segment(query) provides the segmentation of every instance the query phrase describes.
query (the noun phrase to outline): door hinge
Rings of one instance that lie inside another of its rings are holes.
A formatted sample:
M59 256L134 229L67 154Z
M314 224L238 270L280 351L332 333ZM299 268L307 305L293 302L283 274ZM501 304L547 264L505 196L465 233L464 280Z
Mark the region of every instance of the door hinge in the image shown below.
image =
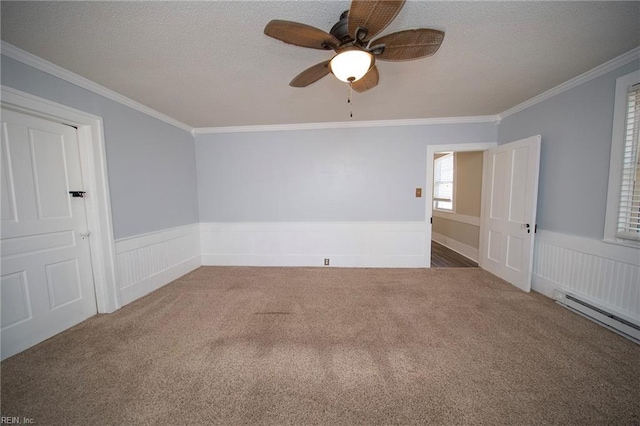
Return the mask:
M433 221L433 217L430 218L430 222L432 225Z
M537 224L535 224L534 227L534 233L537 233Z

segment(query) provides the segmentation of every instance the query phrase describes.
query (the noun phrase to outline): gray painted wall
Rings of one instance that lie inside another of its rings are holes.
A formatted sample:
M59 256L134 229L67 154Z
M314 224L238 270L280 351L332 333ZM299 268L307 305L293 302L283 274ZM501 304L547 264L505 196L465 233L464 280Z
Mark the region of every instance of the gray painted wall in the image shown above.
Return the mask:
M636 61L503 119L498 127L498 143L502 144L538 134L542 135L542 141L537 220L538 225L541 229L596 239L603 239L608 179L616 77L617 78L640 68L640 61Z
M413 196L416 187L425 187L426 145L496 141L500 144L538 134L543 136L537 225L542 229L600 239L603 235L614 98L615 79L640 67L639 60L506 118L497 127L492 123L319 130L197 135L195 145L189 133L2 55L1 84L100 116L104 125L115 239L197 222L199 212L201 221L403 221L424 220L424 201Z
M425 198L415 198L415 187L426 188L426 145L496 141L498 127L493 123L384 127L196 135L196 150L200 220L204 222L227 221L282 222L309 221L423 221L425 217Z
M190 133L163 122L2 55L1 68L1 84L25 92L102 117L104 126L108 174L114 230L114 235L116 239L198 222L197 191L194 141Z

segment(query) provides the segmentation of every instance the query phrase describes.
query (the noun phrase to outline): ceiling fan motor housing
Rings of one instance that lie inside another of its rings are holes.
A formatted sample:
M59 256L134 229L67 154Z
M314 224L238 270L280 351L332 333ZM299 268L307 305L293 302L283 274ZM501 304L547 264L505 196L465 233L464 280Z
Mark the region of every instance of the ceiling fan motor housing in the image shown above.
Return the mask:
M396 16L402 8L406 0L351 0L350 8L342 13L338 22L334 24L329 33L315 27L301 23L276 19L269 22L263 31L266 35L292 45L323 50L334 50L336 54L333 58L311 66L295 77L288 85L295 87L305 87L332 73L339 79L345 82L353 83L353 90L363 92L376 86L379 81L379 74L375 65L376 59L387 61L406 61L430 56L436 53L442 43L444 32L439 30L424 28L399 31L376 38Z
M331 28L330 33L339 40L341 44L343 44L352 40L348 32L348 10L343 12L340 16L340 20Z

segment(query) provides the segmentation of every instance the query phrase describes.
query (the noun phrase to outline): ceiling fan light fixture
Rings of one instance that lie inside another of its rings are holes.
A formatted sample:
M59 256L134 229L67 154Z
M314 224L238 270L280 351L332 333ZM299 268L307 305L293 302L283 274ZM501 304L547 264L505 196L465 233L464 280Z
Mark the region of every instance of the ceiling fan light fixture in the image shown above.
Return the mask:
M330 62L330 68L332 73L340 80L347 83L356 81L362 78L370 70L374 62L374 56L368 52L359 49L357 50L350 50L344 51L335 56Z
M361 93L377 86L379 81L379 73L375 64L376 60L391 61L406 61L434 55L441 45L444 37L444 32L439 30L423 28L404 30L377 37L395 18L404 5L406 0L352 0L349 9L340 15L340 21L335 24L329 33L312 26L296 22L276 19L269 22L263 31L266 35L291 45L324 50L331 47L337 54L331 59L314 65L301 72L288 84L292 87L306 87L331 73L341 81L349 83L349 89Z

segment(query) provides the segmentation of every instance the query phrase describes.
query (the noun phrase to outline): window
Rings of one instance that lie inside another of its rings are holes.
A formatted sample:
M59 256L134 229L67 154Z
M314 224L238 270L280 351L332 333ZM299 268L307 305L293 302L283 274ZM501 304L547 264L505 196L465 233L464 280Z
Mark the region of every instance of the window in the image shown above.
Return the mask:
M436 158L434 162L434 192L433 196L434 208L440 210L453 211L454 169L454 153L448 153Z
M618 238L640 240L640 172L639 161L640 109L640 83L630 87L627 96L625 135L625 140L623 156L623 165L617 233Z
M612 140L609 185L605 229L605 240L640 245L640 72L635 72L617 79Z

